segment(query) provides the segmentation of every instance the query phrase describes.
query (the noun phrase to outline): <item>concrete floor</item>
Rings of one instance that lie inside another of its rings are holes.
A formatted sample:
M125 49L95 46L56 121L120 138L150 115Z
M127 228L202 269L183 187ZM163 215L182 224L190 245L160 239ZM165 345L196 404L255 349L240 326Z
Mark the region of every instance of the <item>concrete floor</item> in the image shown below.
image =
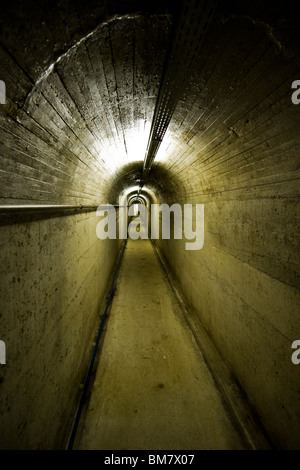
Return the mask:
M107 321L107 328L104 339L100 358L88 405L82 417L73 448L89 450L167 450L244 449L246 445L231 421L223 404L222 398L195 342L151 244L148 240L128 241L122 265L119 275L117 289Z

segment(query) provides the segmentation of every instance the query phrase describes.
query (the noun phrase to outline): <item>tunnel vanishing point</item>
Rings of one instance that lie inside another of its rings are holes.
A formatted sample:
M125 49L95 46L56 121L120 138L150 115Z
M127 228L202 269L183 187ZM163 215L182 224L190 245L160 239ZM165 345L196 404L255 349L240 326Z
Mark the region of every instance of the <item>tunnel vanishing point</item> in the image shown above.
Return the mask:
M299 104L300 56L299 8L291 2L170 0L62 0L58 2L13 0L0 5L0 76L1 84L0 129L1 160L0 175L1 284L0 303L0 449L67 449L107 299L111 301L90 383L101 397L101 403L78 433L93 436L89 422L115 423L108 444L117 446L126 436L122 449L155 449L154 433L170 448L195 448L300 449L300 368L298 350L300 342L299 247L300 108ZM129 207L136 204L201 205L205 208L204 243L201 250L186 250L184 237L158 238L150 240L97 237L97 208L104 203L114 206L117 219L122 196ZM81 441L81 448L106 448L95 430L96 442ZM103 389L110 371L116 371L109 393ZM186 346L177 337L180 324L190 343ZM232 424L234 430L228 439L224 430ZM134 441L134 425L139 431L138 440ZM158 417L150 411L153 401ZM172 290L175 299L165 300ZM175 360L176 373L170 374Z

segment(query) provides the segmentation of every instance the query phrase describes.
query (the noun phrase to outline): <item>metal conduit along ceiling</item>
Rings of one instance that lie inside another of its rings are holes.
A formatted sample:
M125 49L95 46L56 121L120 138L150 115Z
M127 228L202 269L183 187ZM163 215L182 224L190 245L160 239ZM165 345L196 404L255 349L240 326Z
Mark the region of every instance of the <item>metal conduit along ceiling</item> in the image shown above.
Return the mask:
M17 183L12 193L10 172L5 168L3 178L4 204L23 204L28 201L32 205L88 205L109 202L96 200L95 193L108 194L120 169L124 172L130 162L144 161L142 171L138 170L134 181L142 187L147 179L149 172L178 102L184 89L216 7L216 2L206 1L175 2L171 9L168 5L161 10L169 12L153 16L155 23L151 24L151 16L142 16L138 14L113 16L108 22L99 25L58 56L44 69L31 70L27 73L30 77L19 89L14 90L8 66L4 71L7 76L7 105L0 110L6 134L5 142L8 147L17 139L27 139L31 155L21 156L14 143L14 156L11 170L30 180L27 195ZM31 136L35 139L43 139L45 153L49 144L53 150L47 154L46 165L42 164ZM128 72L133 63L135 67L131 94ZM15 132L14 122L19 122L24 132ZM149 35L151 42L146 47L144 32ZM120 49L117 45L122 36L125 42ZM123 78L120 65L124 57ZM15 99L17 90L21 98ZM10 53L13 58L13 42ZM143 83L146 74L148 83ZM7 27L3 24L4 34ZM46 129L46 135L40 129ZM144 57L146 49L148 57ZM151 62L151 70L147 70Z
M217 2L204 0L200 1L195 0L191 1L185 0L182 5L182 8L178 16L174 19L168 52L160 84L158 96L155 108L145 157L143 165L142 178L142 184L146 179L166 132L176 106L186 87L189 76L200 51L202 43L216 8Z

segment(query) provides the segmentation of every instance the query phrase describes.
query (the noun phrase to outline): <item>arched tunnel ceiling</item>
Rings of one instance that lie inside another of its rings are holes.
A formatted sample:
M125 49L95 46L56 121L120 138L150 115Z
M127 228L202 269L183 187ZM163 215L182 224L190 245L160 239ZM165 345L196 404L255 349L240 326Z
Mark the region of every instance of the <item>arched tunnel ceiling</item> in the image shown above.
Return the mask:
M0 53L2 79L7 86L7 104L0 107L1 173L1 204L31 203L76 204L98 204L115 200L122 188L138 180L167 50L175 3L164 0L160 2L115 1L93 2L41 2L12 2L4 7L1 18ZM298 110L290 101L290 88L299 67L299 39L295 13L287 1L265 6L259 2L226 2L218 7L214 20L206 36L184 94L179 101L149 177L149 184L168 199L201 196L241 187L250 181L253 186L278 178L278 170L284 168L285 178L291 178L296 162L285 157L291 146L296 150L294 139L299 123Z
M58 60L28 94L22 107L15 107L12 102L8 102L9 114L2 117L4 149L10 157L10 171L28 181L27 192L22 194L22 182L10 190L12 199L31 199L35 201L67 203L99 203L100 199L112 185L112 179L117 170L132 161L138 160L143 161L154 107L168 39L170 19L167 15L154 16L125 15L102 24L83 40L79 42ZM10 90L8 85L8 98Z
M176 175L170 177L171 173L165 169L162 165L154 163L154 164L147 180L146 188L153 192L158 198L167 202L170 203L176 199L180 185L180 181ZM114 182L108 194L108 201L113 204L117 205L119 201L119 196L126 187L134 187L138 188L140 186L141 176L141 162L133 162L122 167L116 172ZM185 188L181 188L181 192L182 194Z

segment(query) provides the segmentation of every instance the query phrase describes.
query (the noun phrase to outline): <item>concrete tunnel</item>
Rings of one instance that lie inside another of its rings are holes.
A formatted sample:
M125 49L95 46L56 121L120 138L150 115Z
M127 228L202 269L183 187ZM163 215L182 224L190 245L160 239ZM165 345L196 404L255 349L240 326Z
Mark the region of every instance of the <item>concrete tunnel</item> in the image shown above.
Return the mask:
M116 268L119 267L73 449L300 449L300 369L298 352L300 344L299 279L299 196L300 53L298 10L291 2L212 1L62 0L56 2L11 0L0 7L0 73L2 100L0 106L1 192L0 397L0 449L67 449ZM186 238L101 239L96 235L99 205L111 204L119 221L120 197L126 195L125 204L204 205L204 243L200 250L186 250Z

